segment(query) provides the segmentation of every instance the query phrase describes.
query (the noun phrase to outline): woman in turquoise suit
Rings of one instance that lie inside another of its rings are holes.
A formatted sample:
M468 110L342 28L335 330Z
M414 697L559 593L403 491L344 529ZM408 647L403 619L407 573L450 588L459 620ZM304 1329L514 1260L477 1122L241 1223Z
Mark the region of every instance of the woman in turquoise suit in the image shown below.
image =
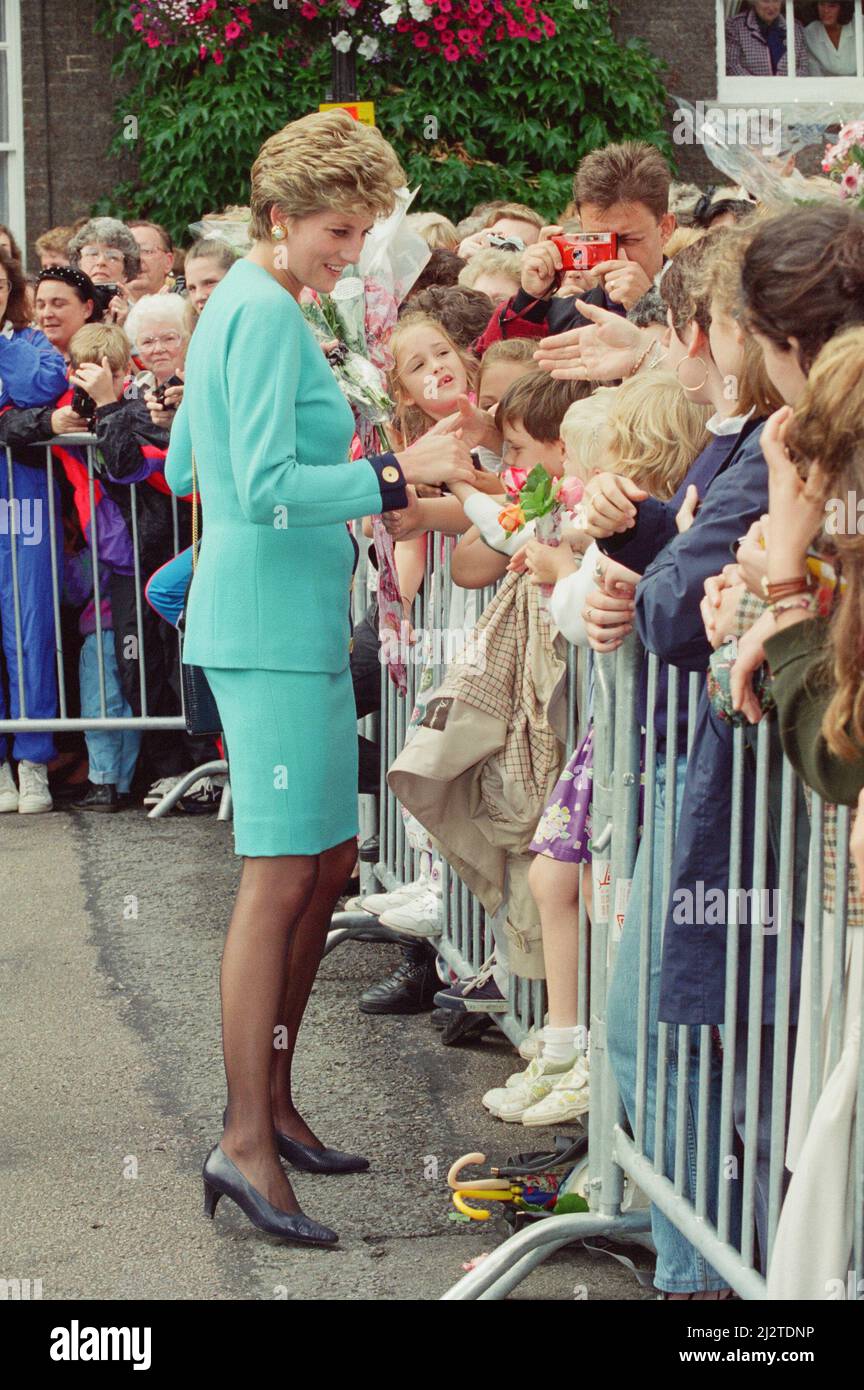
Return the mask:
M297 303L303 286L330 293L346 265L355 263L376 216L389 214L405 176L384 137L339 110L295 121L264 142L251 172L251 252L233 266L208 299L187 356L184 398L173 425L165 472L175 494L191 492L193 451L204 520L202 547L188 605L184 658L205 669L219 709L230 763L236 851L245 861L224 949L221 973L223 1045L228 1094L224 1133L204 1164L205 1210L212 1216L221 1194L230 1196L259 1228L303 1243L333 1245L338 1235L302 1214L278 1156L307 1172L363 1172L369 1161L324 1146L298 1111L290 1091L294 1046L337 899L354 864L358 829L356 713L349 668L349 598L356 548L345 522L407 505L407 483L442 484L473 476L469 448L452 434L427 438L405 451L348 463L353 416Z

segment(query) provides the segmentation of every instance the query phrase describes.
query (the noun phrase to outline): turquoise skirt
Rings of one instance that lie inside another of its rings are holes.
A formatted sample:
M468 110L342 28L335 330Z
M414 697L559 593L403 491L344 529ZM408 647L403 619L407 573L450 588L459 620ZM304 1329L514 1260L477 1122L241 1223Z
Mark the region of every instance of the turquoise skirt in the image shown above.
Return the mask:
M358 832L358 748L356 706L349 667L337 674L296 671L207 668L206 674L219 710L224 733L233 805L235 852L243 856L315 855L356 836Z

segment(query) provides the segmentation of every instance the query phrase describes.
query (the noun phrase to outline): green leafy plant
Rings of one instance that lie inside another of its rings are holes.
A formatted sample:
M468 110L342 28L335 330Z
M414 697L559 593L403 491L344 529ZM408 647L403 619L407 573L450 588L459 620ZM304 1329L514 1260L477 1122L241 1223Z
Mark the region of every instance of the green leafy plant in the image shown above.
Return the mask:
M375 101L377 124L399 154L411 185L422 185L415 209L434 209L458 220L476 203L502 197L531 204L550 220L560 216L570 197L573 172L584 153L613 139L643 138L654 142L671 158L671 145L662 127L666 95L659 62L640 40L620 45L613 36L607 0L576 10L570 0L549 0L545 7L556 23L556 36L542 44L520 39L491 47L484 61L451 63L438 56L419 59L416 51L377 62L357 62L358 98ZM262 5L250 10L256 28L243 49L226 51L221 65L201 61L190 47L147 48L131 27L130 10L124 0L103 0L100 31L121 41L113 75L126 87L116 111L117 134L109 153L129 152L129 115L135 116L138 177L119 184L93 211L125 216L149 216L164 223L179 240L187 239L187 224L224 205L248 201L248 172L263 139L287 122L316 109L329 95L332 47L325 44L303 63L289 47L291 29L284 11Z

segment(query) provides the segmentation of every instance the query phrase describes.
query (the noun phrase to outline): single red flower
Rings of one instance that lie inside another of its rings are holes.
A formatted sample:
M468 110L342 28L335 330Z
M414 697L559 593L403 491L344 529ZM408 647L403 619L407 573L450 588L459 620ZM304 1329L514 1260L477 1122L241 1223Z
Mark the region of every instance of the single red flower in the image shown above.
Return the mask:
M429 35L421 31L414 34L414 43L417 48L428 48L430 41Z
M450 62L454 62L459 60L461 56L460 51L454 44L448 44L443 50L443 55L446 61Z

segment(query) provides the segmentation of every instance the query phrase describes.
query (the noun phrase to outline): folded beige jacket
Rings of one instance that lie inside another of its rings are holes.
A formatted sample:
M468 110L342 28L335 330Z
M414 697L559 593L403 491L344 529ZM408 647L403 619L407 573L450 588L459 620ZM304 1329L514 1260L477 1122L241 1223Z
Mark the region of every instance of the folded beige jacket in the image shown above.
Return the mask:
M541 814L561 771L566 735L566 645L539 610L539 590L526 575L508 575L485 610L464 653L451 666L440 688L427 698L425 718L388 770L388 785L400 801L428 831L441 854L491 915L507 900L508 959L513 973L534 979L545 977L539 916L527 883L528 849Z

